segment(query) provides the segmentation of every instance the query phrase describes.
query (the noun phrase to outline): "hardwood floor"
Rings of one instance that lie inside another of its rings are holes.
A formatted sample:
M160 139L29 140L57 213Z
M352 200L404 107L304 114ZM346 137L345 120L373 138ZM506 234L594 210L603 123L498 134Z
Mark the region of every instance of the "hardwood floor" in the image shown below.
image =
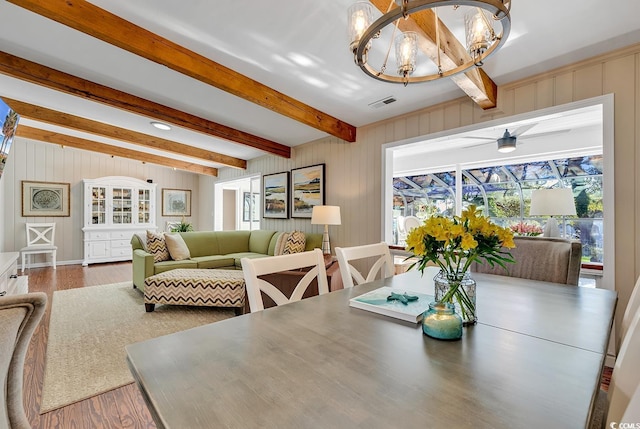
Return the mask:
M49 299L47 310L40 325L35 332L25 361L24 386L24 399L28 417L34 429L51 429L156 428L136 384L131 384L65 407L40 415L40 407L52 296L54 291L127 281L131 280L132 270L130 261L122 263L97 264L84 267L77 265L58 266L57 270L46 268L31 269L25 272L29 277L29 290L46 292ZM612 368L605 368L603 375L602 388L607 390Z
M130 261L121 263L97 264L86 267L79 265L58 266L56 271L51 268L30 269L25 272L29 277L29 290L46 292L49 299L46 312L41 323L35 332L25 361L24 384L24 398L27 415L33 428L40 429L47 429L140 428L156 428L136 384L131 384L65 407L40 415L40 408L48 333L51 303L54 291L122 282L131 280L132 270Z

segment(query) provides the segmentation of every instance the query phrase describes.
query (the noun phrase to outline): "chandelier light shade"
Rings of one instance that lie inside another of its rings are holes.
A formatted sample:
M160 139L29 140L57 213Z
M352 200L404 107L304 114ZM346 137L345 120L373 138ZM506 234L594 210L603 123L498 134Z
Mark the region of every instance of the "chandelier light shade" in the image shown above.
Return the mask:
M382 81L403 84L431 81L461 73L480 65L503 45L509 34L511 22L510 13L511 0L391 0L386 10L379 12L380 0L372 0L376 7L367 1L359 1L348 8L349 46L356 64L369 76ZM446 68L441 60L451 41L446 37L456 37L452 28L464 28L465 34L459 36L463 40L467 55L455 61L453 66ZM378 53L387 53L379 62L369 63L374 51ZM396 58L396 67L387 67L389 58ZM387 68L396 72L387 73Z
M481 8L471 8L465 14L464 21L465 25L466 45L475 65L482 66L482 55L487 49L495 38L493 30L484 12Z
M369 27L373 21L373 6L367 1L358 1L351 6L348 10L348 28L350 44L350 48L353 52L357 48L363 34ZM369 49L371 44L369 41Z
M417 53L417 33L413 32L404 32L397 36L395 49L396 53L397 69L398 75L405 77L412 74L415 70Z

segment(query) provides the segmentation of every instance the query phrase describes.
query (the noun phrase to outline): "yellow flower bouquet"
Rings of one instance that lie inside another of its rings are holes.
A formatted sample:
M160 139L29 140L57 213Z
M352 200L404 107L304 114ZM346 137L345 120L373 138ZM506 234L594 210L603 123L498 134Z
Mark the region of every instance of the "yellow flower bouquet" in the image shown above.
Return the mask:
M515 262L509 252L503 248L514 248L513 233L510 229L501 227L480 214L473 204L459 215L452 218L437 216L426 219L424 224L410 231L406 240L406 249L419 258L412 266L423 272L428 263L433 263L440 267L439 277L448 283L447 288L440 297L436 286L436 300L455 304L466 324L475 323L475 288L471 297L461 285L468 276L468 269L474 261L488 263L492 266L497 265L506 268L505 264Z

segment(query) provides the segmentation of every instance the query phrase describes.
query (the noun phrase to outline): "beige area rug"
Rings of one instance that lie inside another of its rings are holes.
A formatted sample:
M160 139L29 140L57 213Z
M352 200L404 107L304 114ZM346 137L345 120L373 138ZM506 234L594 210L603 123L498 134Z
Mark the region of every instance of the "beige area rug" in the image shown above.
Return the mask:
M119 283L54 292L52 305L41 408L41 413L49 411L128 384L134 381L126 363L125 345L134 343L225 319L234 316L234 310L203 307L157 305L155 312L145 313L142 292L132 288L132 282Z

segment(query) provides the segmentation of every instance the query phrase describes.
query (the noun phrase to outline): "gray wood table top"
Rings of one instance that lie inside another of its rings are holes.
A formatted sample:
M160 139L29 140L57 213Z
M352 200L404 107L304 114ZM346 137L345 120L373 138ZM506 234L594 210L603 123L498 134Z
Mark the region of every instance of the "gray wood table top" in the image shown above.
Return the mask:
M384 280L227 320L127 346L128 363L159 427L173 428L451 428L585 428L599 383L617 296L610 291L581 288L488 275L474 274L478 287L479 324L464 329L463 339L449 343L424 336L420 326L350 307L348 299L384 285L429 292L430 271L421 279L419 273L412 272Z

